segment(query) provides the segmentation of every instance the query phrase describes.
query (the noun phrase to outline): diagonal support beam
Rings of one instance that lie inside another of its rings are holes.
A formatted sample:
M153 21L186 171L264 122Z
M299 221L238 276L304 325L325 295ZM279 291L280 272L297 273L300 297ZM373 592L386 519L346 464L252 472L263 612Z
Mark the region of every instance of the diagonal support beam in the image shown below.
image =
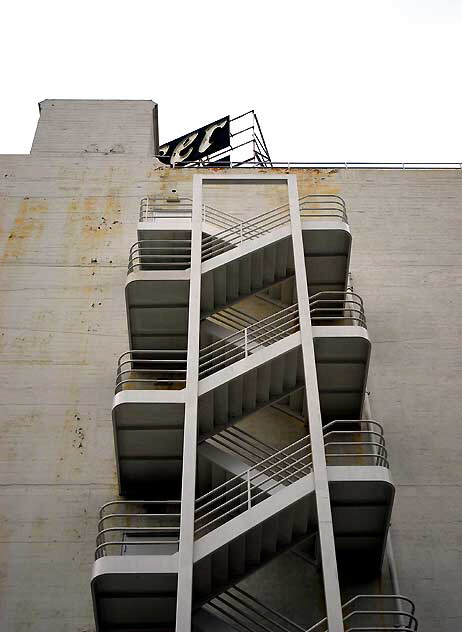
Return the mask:
M187 363L187 373L185 395L185 408L183 454L180 537L178 561L178 577L176 623L176 632L189 632L191 628L193 573L194 528L196 465L198 426L198 398L200 326L201 264L202 210L202 176L195 175L193 179L193 202L191 226L192 230L188 332Z
M340 590L338 576L332 517L324 443L314 348L309 303L308 281L309 273L306 269L296 176L290 174L287 179L291 222L296 284L298 299L301 337L306 389L307 410L312 449L312 455L316 502L322 562L322 567L328 625L329 632L344 632Z

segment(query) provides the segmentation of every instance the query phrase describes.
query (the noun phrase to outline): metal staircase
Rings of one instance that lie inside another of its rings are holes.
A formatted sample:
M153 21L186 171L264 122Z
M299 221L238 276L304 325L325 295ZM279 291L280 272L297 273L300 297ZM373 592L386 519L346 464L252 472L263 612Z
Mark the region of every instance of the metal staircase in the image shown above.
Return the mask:
M383 431L379 423L362 419L370 349L362 298L347 288L350 237L344 201L337 196L310 195L299 199L304 269L310 269L309 298L303 306L296 301L284 306L284 283L297 296L295 250L289 204L245 221L203 204L201 253L200 338L197 361L196 436L196 495L192 520L193 546L191 554L193 625L200 630L305 630L273 612L270 628L267 614L255 616L255 602L235 584L282 553L310 537L319 556L320 529L315 472L320 440L307 434L279 450L240 427L240 422L275 403L307 420L307 378L302 324L307 315L311 323L314 359L322 421L321 438L326 463L336 552L339 565L354 563L377 573L381 567L394 495ZM184 476L185 427L191 357L188 353L190 306L189 290L194 258L192 218L194 205L191 199L173 197L142 199L137 243L130 249L126 294L130 349L119 357L113 407L113 424L119 491L126 498L105 504L100 511L92 588L97 631L173 630L178 609L184 504L180 499ZM391 627L374 627L379 610L356 611L353 600L344 605L345 630L387 630ZM268 317L257 317L245 302L262 293L270 301ZM403 630L416 630L412 611ZM326 620L309 630L327 632Z
M300 392L305 385L299 324L298 305L293 305L199 349L199 383L198 412L199 442L219 432L267 406ZM117 372L113 415L120 488L125 494L149 484L154 474L159 480L171 480L175 468L179 478L182 455L182 391L186 384L186 355L184 351L172 349L128 351L120 357ZM362 305L356 297L346 300L344 294L320 293L312 299L313 322L322 322L323 326L315 327L315 347L322 413L327 422L340 414L357 420L361 415L370 349ZM344 308L351 303L360 306L357 312ZM300 404L303 415L304 396L292 405ZM149 404L158 406L150 412Z
M139 240L130 249L126 289L126 297L130 345L131 349L174 348L186 348L188 303L188 274L191 258L191 200L180 198L177 202L143 203L138 233ZM294 278L294 267L288 204L248 220L241 220L204 204L202 214L204 219L202 243L201 317L205 318L214 313L260 291L267 289ZM337 196L308 195L300 199L300 207L306 262L310 267L312 293L325 290L345 291L346 287L351 241L344 202Z
M296 623L235 585L211 601L195 614L193 623L195 632L230 632L234 630L241 632L328 632L325 618L310 627ZM418 628L414 603L409 599L400 595L357 595L343 604L343 619L346 632L415 632Z

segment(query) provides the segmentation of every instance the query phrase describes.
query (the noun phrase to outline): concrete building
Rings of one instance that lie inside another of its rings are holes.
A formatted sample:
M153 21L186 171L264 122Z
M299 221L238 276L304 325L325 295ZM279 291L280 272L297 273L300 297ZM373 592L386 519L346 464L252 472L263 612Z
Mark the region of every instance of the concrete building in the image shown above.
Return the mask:
M152 101L102 101L48 100L40 104L40 118L30 155L0 156L2 223L2 302L1 313L2 389L1 479L2 535L1 629L6 631L219 630L284 631L414 630L425 631L453 632L461 627L460 429L457 421L461 376L460 307L461 167L364 167L273 165L257 139L251 146L260 165L196 166L182 162L197 139L207 149L223 121L201 136L188 135L163 151L158 142L157 107ZM180 144L174 166L164 163Z

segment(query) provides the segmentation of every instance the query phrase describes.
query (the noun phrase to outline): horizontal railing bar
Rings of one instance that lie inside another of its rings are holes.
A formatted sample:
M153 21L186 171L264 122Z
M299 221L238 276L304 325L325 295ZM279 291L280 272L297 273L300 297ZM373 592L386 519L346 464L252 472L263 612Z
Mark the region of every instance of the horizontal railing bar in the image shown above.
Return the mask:
M249 468L247 468L237 475L228 481L218 486L209 492L200 497L195 502L198 503L207 497L212 493L217 490L221 488L230 482L235 479L244 477L246 475ZM280 450L271 456L279 455L289 448L291 448L299 444L303 441L306 441L307 437L302 437L302 438L294 442L282 450ZM258 464L261 465L267 461L267 459L265 459Z
M285 315L297 313L298 318L298 304L294 304L278 312L258 321L254 325L250 325L247 329L248 330L252 327L265 325L269 324L273 324L273 320L276 316L276 323L280 318L284 318ZM200 349L200 354L203 352L215 347L226 342L226 341L230 341L237 337L242 336L242 332L236 332L218 341Z
M180 518L182 514L172 514L168 513L164 514L157 514L135 513L116 513L112 514L103 515L98 522L97 526L98 534L103 524L106 520L122 518L147 518Z
M246 490L230 500L235 500L245 494L246 499L235 507L205 524L195 529L195 534L202 530L209 527L214 523L244 506L248 506L247 490ZM280 481L278 481L271 487L260 491L251 497L251 501L252 503L263 494L268 494L271 490L280 485L285 481L289 479L291 474ZM227 501L215 510L211 511L203 516L195 519L195 521L201 521L210 515L223 508L226 505L231 501ZM299 471L301 471L311 466L311 462L305 466L301 467Z
M146 540L139 542L133 541L127 542L126 540L118 541L112 541L103 543L99 545L95 548L95 558L97 559L102 556L99 553L107 547L112 546L129 546L152 545L164 545L179 544L179 539L173 539L169 540Z
M237 436L231 435L231 438L228 434L220 438L220 435L213 437L213 441L234 452L239 454L252 461L253 465L256 466L259 464L259 460L261 460L261 453L266 456L268 453L248 442L244 442L244 440ZM278 471L279 463L270 464L269 470L272 477L278 476ZM292 476L297 476L297 472L295 471ZM247 454L255 458L251 458L248 456L243 456ZM227 442L231 443L230 447ZM242 444L238 443L240 440ZM270 456L267 458L271 458L271 454Z
M124 504L131 505L137 504L144 505L151 505L162 504L160 505L171 504L176 505L181 504L182 501L179 499L171 500L173 499L167 499L165 500L115 500L109 501L104 504L100 507L100 515L103 510L109 506L116 505Z
M218 507L201 516L195 518L201 521L210 515L219 511L224 507L238 498L243 495L247 493L247 489L243 492L241 492L234 497L223 503ZM242 481L246 486L253 481L262 476L272 467L276 464L272 464L261 471L257 471L251 478L250 475L247 479ZM219 496L205 504L195 510L195 513L202 510L210 504L215 502L224 496L226 496L237 487L237 485L230 490L224 492ZM280 470L279 474L303 460L310 457L312 453L310 453L303 456L291 463L287 466ZM261 494L265 494L281 484L284 481L277 481L273 486L265 490L261 490L253 496L253 500L261 495ZM298 469L300 471L311 465L311 461L310 463ZM246 470L246 473L256 469L257 468L253 467ZM294 454L305 448L305 446L293 453ZM258 488L258 484L254 482L254 488ZM287 480L288 477L286 477L282 480ZM266 462L269 459L265 459ZM266 478L269 479L268 475ZM200 527L201 529L204 527Z
M254 351L254 350L266 345L261 340L262 337L266 343L275 342L289 336L299 330L299 323L297 322L284 330L284 336L279 337L275 336L270 340L267 339L268 334L264 332L255 337L252 333L248 335L252 337L248 341L247 352L245 348L236 347L238 351L247 355ZM203 373L212 370L212 369L217 370L219 366L220 366L229 360L224 360L217 364L213 364L213 366L209 368L203 368L206 366L227 354L232 353L234 349L231 349L225 352L223 350L220 355L210 359L205 362L200 362L199 366L200 378L203 378Z

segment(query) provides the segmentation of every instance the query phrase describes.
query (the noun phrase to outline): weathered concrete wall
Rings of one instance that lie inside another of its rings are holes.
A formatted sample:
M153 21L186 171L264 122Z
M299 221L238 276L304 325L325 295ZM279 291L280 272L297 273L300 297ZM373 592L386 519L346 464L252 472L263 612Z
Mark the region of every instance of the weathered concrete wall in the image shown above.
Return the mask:
M86 153L100 153L133 154L146 157L156 154L158 147L158 132L157 105L151 101L97 100L80 100L48 99L40 103L40 116L31 152Z
M117 493L110 413L116 358L127 346L123 289L128 248L135 238L139 199L149 193L166 194L175 188L180 195L191 195L191 171L157 170L150 159L116 155L107 156L42 154L37 152L29 156L0 156L2 231L0 238L2 296L0 322L2 405L0 463L2 522L2 571L0 628L5 631L80 632L94 630L89 588L98 507ZM458 171L324 171L297 171L300 192L337 192L347 200L354 241L352 264L354 284L365 300L373 351L370 378L371 401L375 417L385 423L393 475L398 487L393 523L393 534L403 593L415 597L423 632L453 632L461 622L458 588L462 582L460 515L462 500L460 455L462 439L458 421L461 380L461 271L462 173ZM255 204L244 192L235 214L252 215L281 204L281 192L264 189ZM215 196L229 212L233 209L224 191L217 190ZM287 571L303 576L303 564L297 564ZM308 569L303 581L313 575Z

